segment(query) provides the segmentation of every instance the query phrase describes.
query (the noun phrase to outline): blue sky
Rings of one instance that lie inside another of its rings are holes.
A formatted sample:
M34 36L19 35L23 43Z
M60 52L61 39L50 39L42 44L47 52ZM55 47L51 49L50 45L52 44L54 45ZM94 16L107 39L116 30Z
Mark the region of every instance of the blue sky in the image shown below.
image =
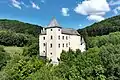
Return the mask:
M56 17L57 21L59 22L62 27L69 28L74 28L76 29L85 27L94 23L94 22L98 22L112 16L119 15L120 11L120 0L0 0L0 19L7 19L18 20L24 22L40 25L44 26L48 25L53 16Z

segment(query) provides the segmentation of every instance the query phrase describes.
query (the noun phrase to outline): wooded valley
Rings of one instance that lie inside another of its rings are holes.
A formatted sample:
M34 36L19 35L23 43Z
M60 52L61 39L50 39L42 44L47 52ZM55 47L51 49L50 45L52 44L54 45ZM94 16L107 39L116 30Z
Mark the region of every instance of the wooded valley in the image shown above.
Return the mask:
M0 71L0 80L119 80L120 78L120 25L119 20L120 22L120 16L117 16L110 18L94 24L85 28L77 30L85 39L87 49L84 53L79 50L74 51L70 50L68 52L64 51L61 54L60 60L60 64L58 66L54 66L50 64L48 60L45 60L39 57L39 53L38 38L40 31L42 27L35 25L30 24L17 21L5 20L0 20Z

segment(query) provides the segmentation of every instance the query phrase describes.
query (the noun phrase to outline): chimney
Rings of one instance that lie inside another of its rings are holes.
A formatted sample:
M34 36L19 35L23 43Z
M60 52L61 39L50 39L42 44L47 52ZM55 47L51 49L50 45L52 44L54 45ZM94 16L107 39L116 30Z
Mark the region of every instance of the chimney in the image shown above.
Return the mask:
M43 28L43 33L45 30L45 28Z

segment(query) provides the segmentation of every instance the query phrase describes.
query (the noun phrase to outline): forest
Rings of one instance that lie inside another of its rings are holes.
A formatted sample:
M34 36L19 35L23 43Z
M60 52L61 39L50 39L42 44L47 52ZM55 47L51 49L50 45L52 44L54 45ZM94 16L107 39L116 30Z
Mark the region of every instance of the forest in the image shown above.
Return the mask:
M24 23L16 20L12 20L2 19L0 21L0 30L10 30L8 31L19 33L30 34L37 37L39 35L42 28L41 26L31 24L27 23Z
M120 16L116 16L105 20L101 22L96 23L88 27L81 29L78 30L81 35L85 38L87 49L84 53L79 50L74 51L70 49L69 51L62 51L59 65L55 66L49 63L50 62L39 57L38 47L39 49L38 42L38 33L34 33L32 32L28 33L30 29L26 29L29 30L25 33L20 31L22 28L16 31L16 30L12 32L10 31L14 28L10 27L9 28L7 32L7 28L5 29L0 30L0 76L0 80L119 80L120 78L120 40L119 23L115 23L120 20ZM40 30L37 27L36 31ZM27 23L23 23L21 24L25 24ZM17 25L16 21L15 24ZM31 23L30 26L32 26ZM18 43L21 42L20 44Z

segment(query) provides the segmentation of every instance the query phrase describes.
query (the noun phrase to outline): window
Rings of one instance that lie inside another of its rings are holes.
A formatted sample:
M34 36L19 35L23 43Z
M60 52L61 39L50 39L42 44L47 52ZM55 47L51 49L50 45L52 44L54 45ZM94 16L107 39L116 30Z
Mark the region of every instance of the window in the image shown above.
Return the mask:
M58 44L59 49L60 48L60 44Z
M53 36L51 36L51 39L53 39Z
M60 36L58 36L59 41L60 40Z
M68 40L68 37L66 35L66 40Z
M64 44L63 42L63 46L64 48Z
M43 43L43 47L44 46L47 44Z
M64 36L62 36L63 41L64 40Z
M57 30L60 31L60 29Z
M70 41L69 44L70 46Z
M45 37L43 37L43 40L45 40Z
M52 44L50 44L50 48L52 48Z
M51 55L53 54L51 53L50 53Z
M45 53L45 51L42 52Z
M66 47L68 47L68 44L66 44Z
M52 29L51 30L52 32Z

